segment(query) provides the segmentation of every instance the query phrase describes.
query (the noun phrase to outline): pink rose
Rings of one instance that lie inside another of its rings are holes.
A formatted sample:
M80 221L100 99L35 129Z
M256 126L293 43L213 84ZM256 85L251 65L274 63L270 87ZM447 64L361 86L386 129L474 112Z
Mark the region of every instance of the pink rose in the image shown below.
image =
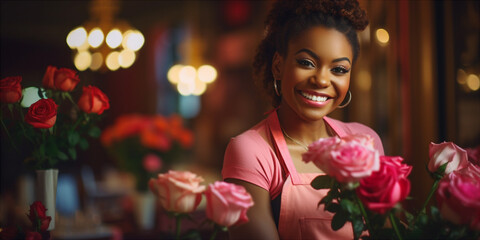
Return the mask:
M472 168L469 167L452 172L440 180L437 192L437 201L441 216L445 219L455 224L470 225L471 228L475 230L480 230L480 175L476 172L470 172L478 170L478 168Z
M109 100L108 98L101 90L94 86L86 86L88 87L83 87L83 91L78 101L78 105L80 109L86 113L94 113L99 115L103 113L103 111L109 109L110 107Z
M233 225L237 225L248 222L247 211L253 204L251 196L243 186L225 182L217 181L216 183L210 184L205 192L206 200L207 201L206 212L207 217L219 225L229 227Z
M470 162L478 166L480 166L480 145L475 148L470 148L464 149L467 151L468 159Z
M53 66L48 66L43 78L43 86L51 89L63 91L67 91L69 92L73 90L79 82L80 80L75 71L67 68L62 68L58 69Z
M148 172L152 172L152 173L156 172L160 170L162 166L162 161L160 158L160 157L155 154L147 154L143 159L143 166Z
M355 182L363 178L371 175L373 171L379 170L380 166L379 153L373 147L369 135L358 135L356 136L349 136L341 139L336 137L321 139L311 144L308 151L302 155L303 161L308 162L312 161L315 165L328 175L333 177L339 182Z
M150 179L149 186L152 192L157 195L160 200L161 204L165 210L178 213L188 213L194 211L198 206L201 200L203 191L205 190L205 186L199 184L203 181L203 178L197 176L197 175L187 171L182 172L170 170L165 174L159 174L157 179Z
M19 101L22 95L22 90L21 85L22 77L20 76L16 76L14 77L7 77L1 80L0 81L0 101L6 103L14 103Z
M365 206L372 211L383 214L394 206L399 202L405 199L408 195L410 191L410 182L407 178L411 171L412 167L402 163L403 158L397 157L382 156L380 159L380 170L373 172L371 176L364 178L360 180L360 185L356 190L357 194Z
M455 170L463 168L467 166L468 160L467 152L463 149L451 142L444 142L439 144L430 143L429 154L430 160L428 166L429 171L434 172L443 164L448 163L445 170L445 174L449 174Z
M40 99L29 107L24 119L26 122L36 128L49 128L53 127L56 121L57 115L57 111L58 105L51 99Z

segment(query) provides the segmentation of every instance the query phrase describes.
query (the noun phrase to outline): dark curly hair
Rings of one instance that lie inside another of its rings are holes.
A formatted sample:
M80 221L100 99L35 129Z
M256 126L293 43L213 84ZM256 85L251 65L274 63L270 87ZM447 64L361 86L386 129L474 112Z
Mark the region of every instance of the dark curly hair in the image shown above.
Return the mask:
M257 85L265 90L267 95L271 97L273 106L278 106L280 102L281 98L275 94L273 85L274 79L271 71L273 55L277 52L284 57L286 53L289 41L303 31L313 26L323 26L327 28L332 28L344 34L352 47L353 55L353 62L357 58L359 50L359 44L357 34L357 30L364 30L368 24L368 20L365 11L361 9L357 0L279 0L273 4L265 22L266 28L266 35L259 45L257 49L253 64L255 78Z

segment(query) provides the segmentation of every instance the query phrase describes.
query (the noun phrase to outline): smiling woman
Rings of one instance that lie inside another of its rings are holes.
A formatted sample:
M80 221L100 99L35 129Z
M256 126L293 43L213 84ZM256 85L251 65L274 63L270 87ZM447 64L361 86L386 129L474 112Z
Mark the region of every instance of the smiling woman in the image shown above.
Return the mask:
M273 99L272 104L275 108L265 120L231 140L226 150L222 174L225 180L244 186L251 194L255 204L247 214L250 222L230 229L231 239L353 239L352 225L346 225L335 232L330 228L333 215L317 207L319 199L326 195L326 191L317 191L310 186L310 182L321 172L312 162L306 163L301 160L309 144L319 139L335 136L344 137L357 134L366 134L372 137L375 150L383 156L382 143L376 132L361 123L346 123L326 117L336 109L348 105L351 99L351 94L349 90L351 70L358 54L359 45L356 31L364 29L368 23L365 12L359 6L358 1L308 1L280 0L273 5L266 22L267 34L258 47L254 63L254 70L267 95Z

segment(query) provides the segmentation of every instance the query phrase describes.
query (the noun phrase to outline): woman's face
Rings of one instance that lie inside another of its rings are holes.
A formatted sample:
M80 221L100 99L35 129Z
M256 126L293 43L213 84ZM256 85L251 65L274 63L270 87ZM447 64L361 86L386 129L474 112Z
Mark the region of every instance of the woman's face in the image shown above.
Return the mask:
M304 120L309 121L315 121L320 119L334 110L337 106L341 104L349 89L350 75L353 57L352 48L347 39L343 34L334 29L319 26L312 27L302 32L296 37L289 41L286 56L282 57L277 53L274 57L272 67L273 74L277 80L280 80L282 98L280 106L291 110Z

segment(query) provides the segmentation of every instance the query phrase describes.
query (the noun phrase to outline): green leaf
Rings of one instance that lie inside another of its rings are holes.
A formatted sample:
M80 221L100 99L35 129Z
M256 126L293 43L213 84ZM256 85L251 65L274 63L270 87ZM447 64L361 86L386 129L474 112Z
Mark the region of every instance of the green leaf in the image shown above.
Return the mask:
M360 236L365 228L365 226L362 220L362 218L354 218L352 221L353 230L355 235L358 236Z
M328 189L332 187L334 179L327 175L319 175L321 176L317 176L313 181L312 179L311 185L313 188L318 190L321 189Z
M96 138L100 137L101 133L101 129L95 126L95 127L90 128L88 132L88 135L94 138Z
M340 202L340 206L347 212L351 214L358 213L360 213L360 211L357 206L356 203L350 200L346 199L342 199Z
M61 160L68 160L68 156L63 152L59 151L57 153L57 157Z
M88 141L84 138L80 138L79 143L79 145L80 149L84 150L88 149L89 145Z
M80 139L80 136L78 132L74 131L70 131L66 134L68 134L68 141L70 146L74 146L79 143Z
M336 231L343 227L345 224L347 220L347 216L348 217L346 213L342 211L336 213L333 218L331 224L332 229L335 231Z
M339 211L340 209L340 205L337 203L330 202L330 203L326 205L325 209L330 212L335 213Z
M68 152L72 159L75 160L77 159L77 153L75 148L72 147L68 149Z

